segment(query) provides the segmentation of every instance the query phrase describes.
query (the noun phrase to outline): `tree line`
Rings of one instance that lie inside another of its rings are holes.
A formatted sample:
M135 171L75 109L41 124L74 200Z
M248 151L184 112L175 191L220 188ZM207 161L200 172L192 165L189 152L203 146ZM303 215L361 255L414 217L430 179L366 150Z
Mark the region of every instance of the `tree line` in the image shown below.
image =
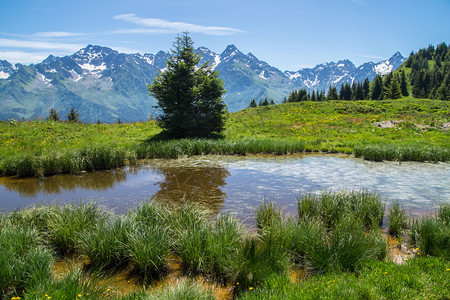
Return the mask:
M445 100L450 100L450 49L444 42L435 47L431 45L426 49L421 49L416 53L412 52L405 63L405 67L411 68L410 79L412 90L412 96L416 98L425 98Z
M370 83L368 78L365 79L363 83L354 81L353 83L342 83L339 89L335 86L330 86L327 91L321 90L317 90L309 91L305 89L293 90L288 96L284 98L282 102L285 103L307 101L343 100L373 100L394 99L398 99L409 95L407 84L406 74L402 71L398 73L390 73L383 77L379 75L375 77L372 83Z

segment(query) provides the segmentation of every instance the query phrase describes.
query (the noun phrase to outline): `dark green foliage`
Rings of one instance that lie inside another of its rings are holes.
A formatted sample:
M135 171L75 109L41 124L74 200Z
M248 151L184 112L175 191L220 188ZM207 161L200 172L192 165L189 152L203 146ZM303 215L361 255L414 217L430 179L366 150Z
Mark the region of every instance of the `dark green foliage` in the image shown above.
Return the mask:
M53 109L50 109L49 116L48 115L47 120L53 121L57 121L56 122L60 120L60 117L55 108L51 108Z
M330 86L328 92L327 96L327 100L338 100L339 98L339 94L338 96L337 90L335 86Z
M226 107L221 97L225 92L222 80L216 77L219 75L206 63L198 67L201 58L200 54L194 52L193 42L186 32L181 35L177 38L168 60L166 70L155 77L152 85L148 85L148 89L151 95L157 99L158 106L162 111L162 115L158 118L158 123L167 135L174 138L191 137L205 137L210 135L214 132L220 133L224 128Z
M363 85L362 86L363 94L365 100L370 99L370 83L368 78L367 77L364 81Z
M385 160L392 161L417 161L421 162L428 161L434 162L445 161L450 161L450 151L445 147L431 147L418 143L416 144L406 144L404 145L388 144L355 145L354 150L354 155L357 157L364 157L364 159L374 161L381 161Z
M450 99L450 87L449 83L450 63L450 52L446 44L442 43L437 46L436 49L431 45L426 49L421 49L415 54L412 52L405 64L406 67L411 68L410 79L413 97L420 98L426 98L448 100Z
M408 88L407 87L407 83L405 73L402 69L400 77L400 87L402 96L409 96Z
M386 76L386 82L384 92L384 99L398 99L402 97L402 93L399 82L397 76L390 75L392 76Z
M382 79L380 75L377 75L374 79L374 84L372 89L370 98L373 100L382 100L383 98L383 83Z
M388 223L388 233L393 236L398 237L403 233L401 232L407 228L407 220L404 209L401 207L398 201L395 201L391 206L389 210Z
M413 245L417 246L422 254L429 256L441 256L446 259L450 259L450 225L441 219L427 216L419 220L414 220L411 226L410 243Z
M351 100L352 98L352 91L351 87L349 83L344 83L346 84L342 84L340 89L339 96L340 100Z
M248 107L248 108L252 108L257 107L257 105L255 99L253 98L250 103Z
M69 122L80 122L80 117L76 109L72 106L70 109L69 114L68 112L67 118Z

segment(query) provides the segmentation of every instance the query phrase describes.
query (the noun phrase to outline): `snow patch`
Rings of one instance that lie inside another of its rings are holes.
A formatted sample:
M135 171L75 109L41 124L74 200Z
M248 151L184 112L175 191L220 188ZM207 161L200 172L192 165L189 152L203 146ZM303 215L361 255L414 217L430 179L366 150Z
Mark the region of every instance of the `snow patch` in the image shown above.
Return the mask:
M214 57L214 62L211 67L214 69L215 69L220 62L221 62L220 57L221 56L216 54Z
M346 65L344 64L338 64L337 67L344 67Z
M106 66L103 62L101 65L97 66L87 63L79 66L81 67L81 68L89 71L90 72L100 72L106 69Z
M375 65L375 71L378 75L382 75L382 76L387 74L393 71L393 65L389 64L389 60L387 60L387 61L379 63L380 64Z
M259 77L263 78L262 79L266 80L269 79L264 76L265 71L264 70L260 72Z
M0 71L0 79L5 79L9 78L10 74L8 73L6 73L2 71Z
M46 85L50 87L51 86L53 86L50 84L51 80L51 79L46 78L45 75L41 74L39 74L41 79L45 84Z

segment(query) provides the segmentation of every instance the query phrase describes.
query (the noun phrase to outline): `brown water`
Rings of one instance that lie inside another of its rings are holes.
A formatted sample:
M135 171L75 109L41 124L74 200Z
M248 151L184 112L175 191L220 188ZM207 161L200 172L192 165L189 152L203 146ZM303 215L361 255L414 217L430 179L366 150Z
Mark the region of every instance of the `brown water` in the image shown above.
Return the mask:
M223 211L235 213L243 219L252 218L256 207L266 199L276 201L288 212L295 213L296 199L301 193L311 192L364 189L380 193L387 202L397 200L414 214L430 212L442 202L450 202L450 163L403 163L389 162L377 163L340 155L293 155L291 156L250 156L246 157L226 156L205 156L186 158L175 160L151 160L136 166L78 175L61 175L44 178L24 178L0 177L0 211L9 211L40 203L66 203L76 201L95 200L120 214L144 201L155 197L160 201L175 203L186 201L202 202L216 212Z

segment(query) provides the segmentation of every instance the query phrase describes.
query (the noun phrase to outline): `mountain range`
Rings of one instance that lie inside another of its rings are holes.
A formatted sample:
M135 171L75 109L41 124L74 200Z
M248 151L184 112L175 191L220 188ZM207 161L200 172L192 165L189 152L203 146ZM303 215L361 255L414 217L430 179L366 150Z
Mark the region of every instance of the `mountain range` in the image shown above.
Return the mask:
M6 120L12 117L16 119L30 119L48 116L49 109L54 108L64 116L72 105L79 113L83 122L115 122L119 119L125 122L146 120L153 114L157 114L155 99L149 96L146 84L152 82L157 73L164 70L168 56L168 52L160 51L155 54L125 54L106 47L90 45L69 56L59 57L51 55L40 63L28 65L13 65L4 60L0 60L0 120ZM326 90L331 85L339 86L345 82L362 81L366 78L373 79L377 74L384 75L396 69L404 62L405 58L398 52L387 60L377 63L370 62L357 67L349 60L321 64L311 68L283 72L256 57L252 53L244 54L233 45L229 45L220 55L202 46L195 50L202 55L202 63L208 60L224 82L226 92L224 99L229 111L236 111L247 107L251 99L272 98L278 103L293 90L303 88L310 90Z

